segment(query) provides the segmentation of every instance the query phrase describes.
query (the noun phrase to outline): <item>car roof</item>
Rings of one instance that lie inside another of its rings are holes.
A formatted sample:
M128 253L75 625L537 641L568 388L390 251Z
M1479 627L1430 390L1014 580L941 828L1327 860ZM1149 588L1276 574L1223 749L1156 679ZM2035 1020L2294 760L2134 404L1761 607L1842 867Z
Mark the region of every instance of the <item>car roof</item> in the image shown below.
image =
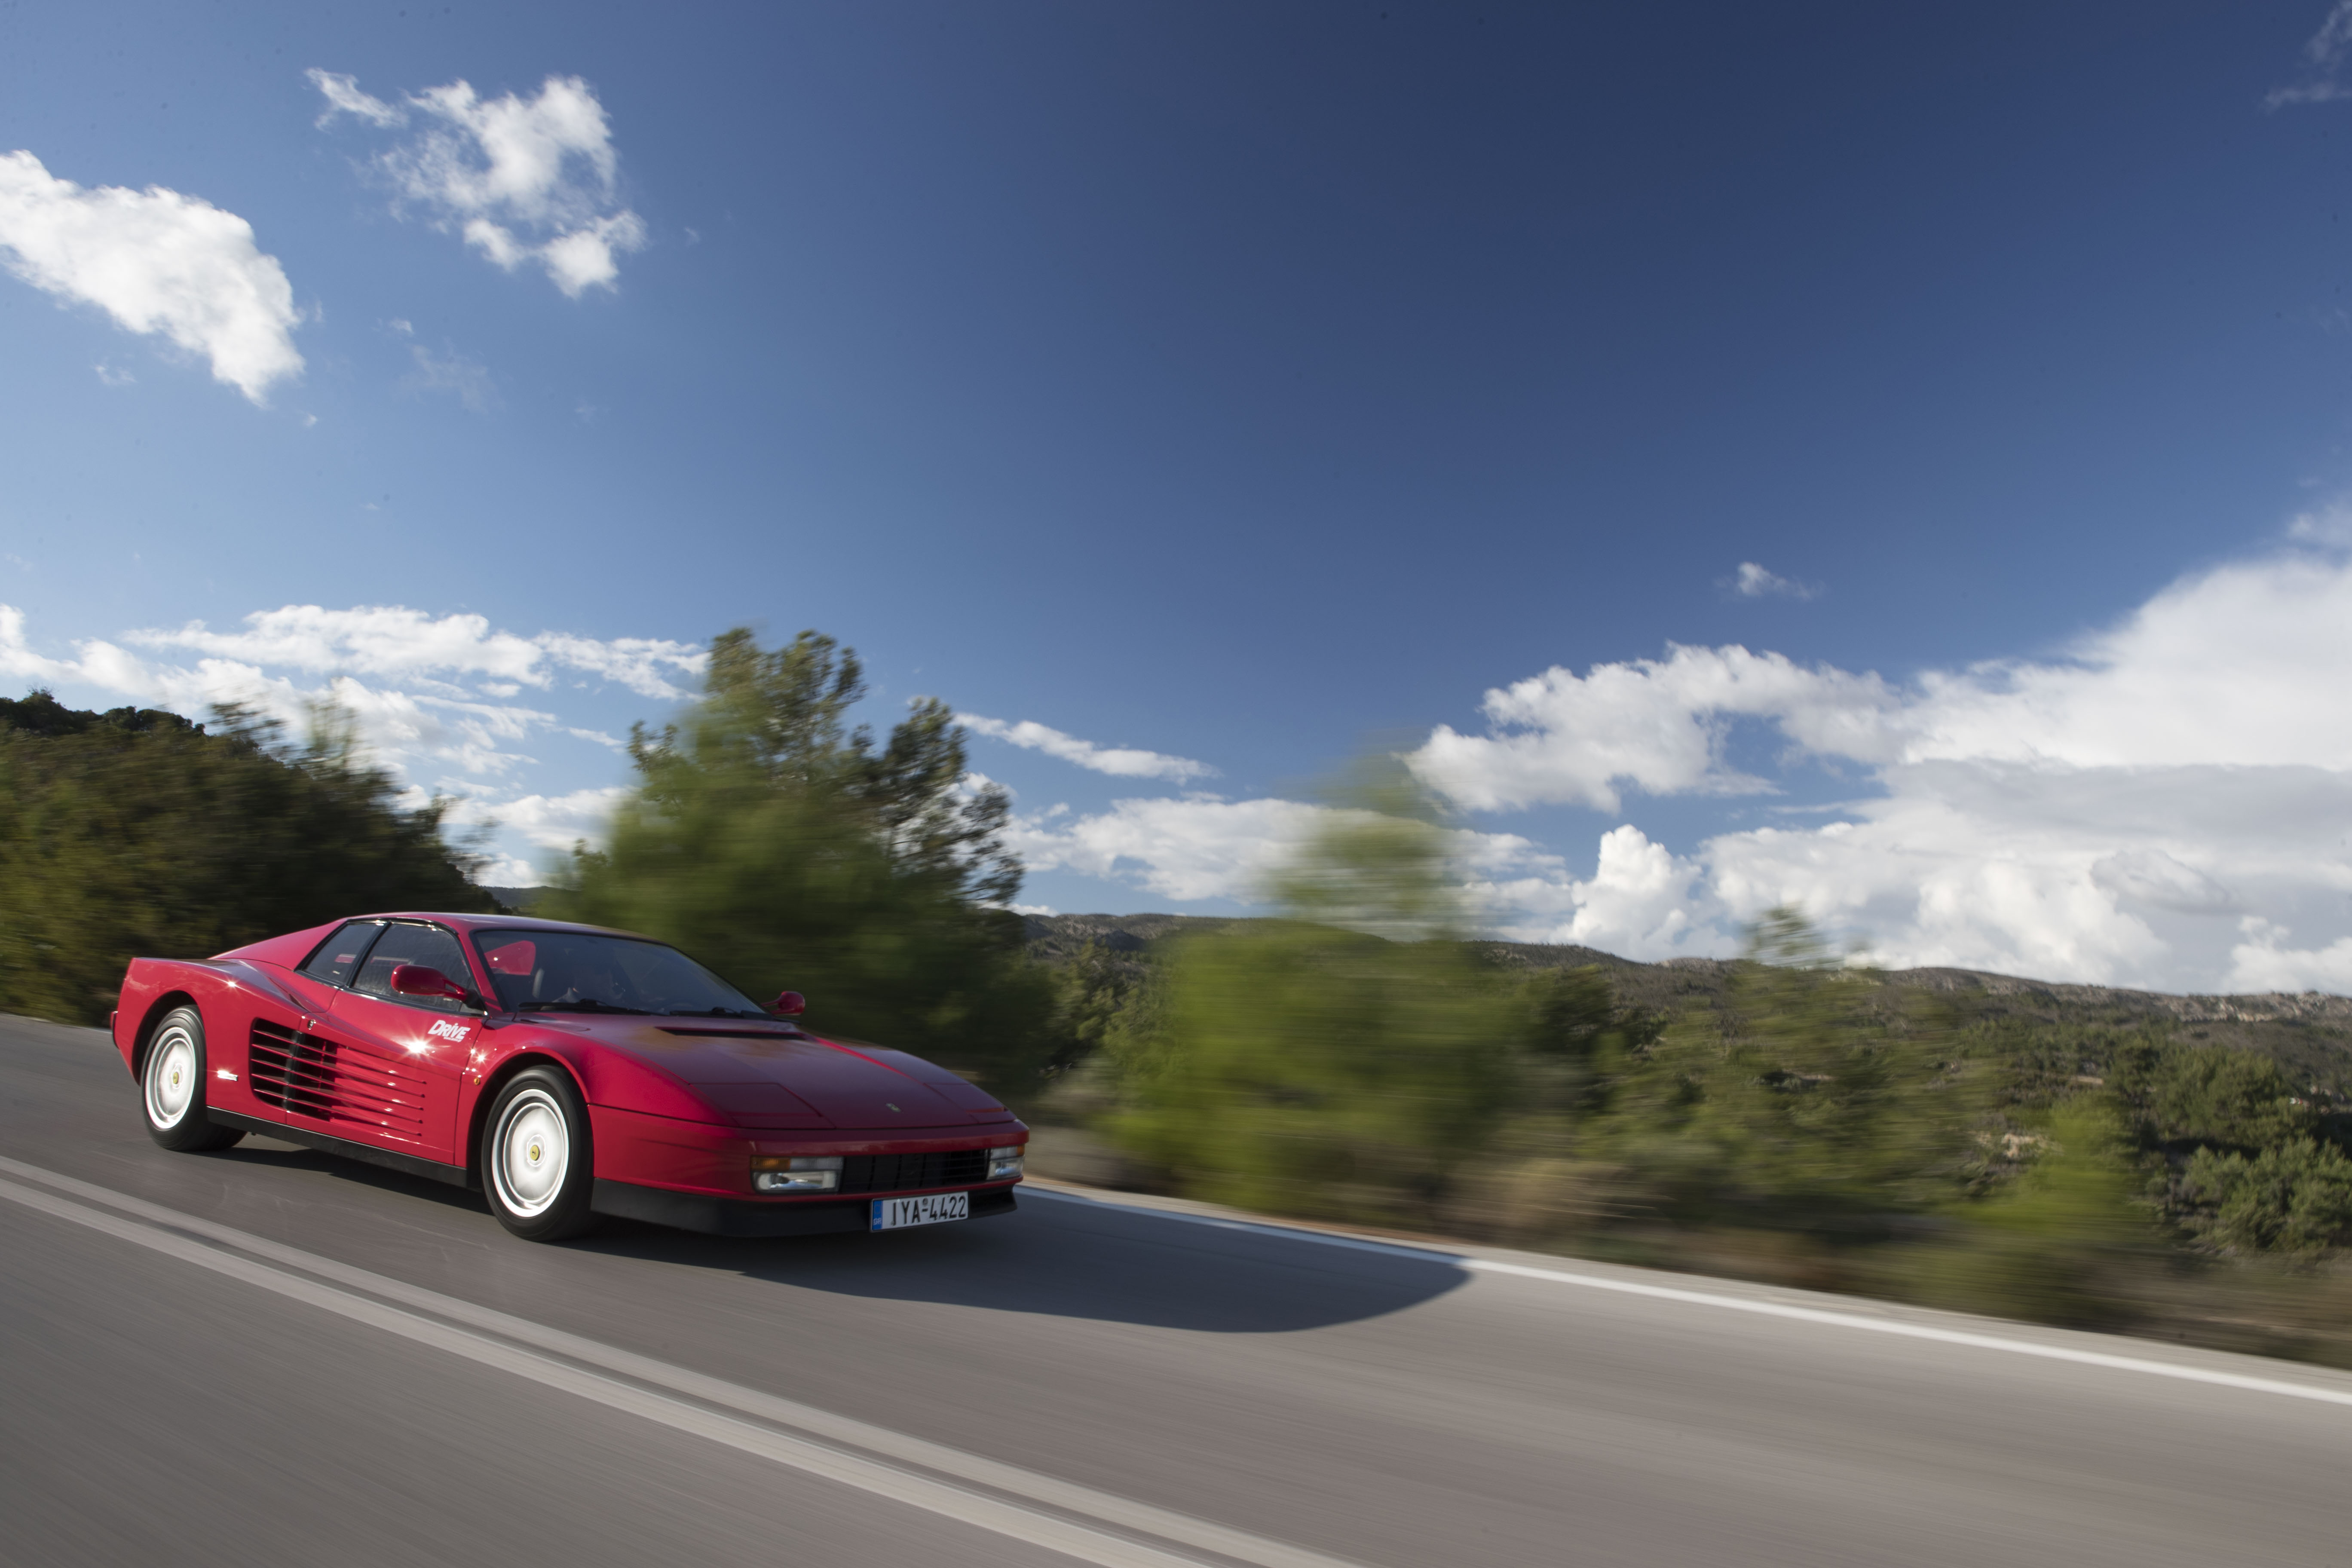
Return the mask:
M524 930L578 932L608 935L644 941L658 941L638 932L593 925L535 918L521 914L491 914L463 912L406 910L373 912L346 917L354 920L406 920L436 921L466 931L495 930Z

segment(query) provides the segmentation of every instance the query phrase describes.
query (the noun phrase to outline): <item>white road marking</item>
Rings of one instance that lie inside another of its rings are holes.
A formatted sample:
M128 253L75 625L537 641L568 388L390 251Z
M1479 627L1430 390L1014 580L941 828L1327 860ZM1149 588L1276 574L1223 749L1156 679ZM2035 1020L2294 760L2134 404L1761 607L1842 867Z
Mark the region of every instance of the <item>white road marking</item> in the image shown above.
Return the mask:
M2352 1407L2352 1389L2329 1387L1961 1330L1588 1274L1514 1264L1437 1247L1363 1240L1302 1227L1231 1219L1031 1186L1027 1194L1204 1226L1452 1266L1471 1272L1507 1276L2037 1358Z
M764 1458L1108 1568L1204 1568L1201 1560L1093 1527L1106 1524L1265 1568L1359 1568L1344 1560L1090 1489L731 1384L423 1289L2 1156L0 1169L52 1191L0 1181L0 1197L424 1344ZM1010 1495L998 1498L940 1479L941 1475ZM1083 1517L1078 1520L1025 1506L1013 1498ZM60 1194L68 1193L120 1212L107 1213Z

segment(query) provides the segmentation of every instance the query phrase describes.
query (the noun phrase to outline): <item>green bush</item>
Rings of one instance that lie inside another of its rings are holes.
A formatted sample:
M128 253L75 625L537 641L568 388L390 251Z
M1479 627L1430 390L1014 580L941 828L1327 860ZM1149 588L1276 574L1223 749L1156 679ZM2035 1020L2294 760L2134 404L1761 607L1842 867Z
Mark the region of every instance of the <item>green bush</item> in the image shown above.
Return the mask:
M2022 1172L1982 1198L1952 1210L1952 1228L1934 1245L1906 1249L1896 1268L1903 1292L1941 1306L2084 1327L2116 1326L2132 1317L2136 1306L2116 1287L2119 1272L2147 1238L2147 1214L2133 1202L2133 1182L2111 1117L2103 1108L2075 1103L2054 1113L2038 1144L2040 1153Z
M2352 1241L2352 1162L2335 1145L2303 1137L2249 1154L2202 1148L2190 1158L2179 1186L2187 1228L2216 1247L2231 1250L2309 1255Z

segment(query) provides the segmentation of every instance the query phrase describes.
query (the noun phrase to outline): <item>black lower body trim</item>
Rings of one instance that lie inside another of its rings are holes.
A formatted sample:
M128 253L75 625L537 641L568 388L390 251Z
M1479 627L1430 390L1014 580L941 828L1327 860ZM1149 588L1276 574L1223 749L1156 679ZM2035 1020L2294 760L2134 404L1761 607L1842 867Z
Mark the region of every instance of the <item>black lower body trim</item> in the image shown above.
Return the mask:
M384 1149L290 1124L209 1108L205 1112L210 1122L300 1144L321 1152L463 1187L473 1185L467 1168Z
M594 1212L710 1235L748 1237L863 1232L870 1228L870 1197L815 1202L772 1203L692 1194L601 1179L594 1184L591 1207ZM1013 1212L1017 1207L1012 1186L971 1193L971 1218L979 1218Z

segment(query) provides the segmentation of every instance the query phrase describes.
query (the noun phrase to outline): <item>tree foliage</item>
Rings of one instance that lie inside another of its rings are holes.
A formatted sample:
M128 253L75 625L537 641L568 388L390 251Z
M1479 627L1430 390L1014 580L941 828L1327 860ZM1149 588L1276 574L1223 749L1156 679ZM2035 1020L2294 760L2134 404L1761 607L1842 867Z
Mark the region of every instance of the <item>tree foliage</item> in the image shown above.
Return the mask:
M1805 1229L1870 1229L1893 1214L1923 1213L1948 1201L1959 1191L1984 1106L1979 1079L1959 1054L1951 1023L1867 972L1837 963L1795 911L1776 909L1759 921L1723 1007L1682 1017L1624 1071L1595 1141L1619 1161L1639 1169L1664 1211L1688 1224L1732 1219Z
M1109 1038L1128 1100L1112 1133L1197 1194L1289 1212L1411 1222L1434 1213L1462 1165L1482 1151L1510 1101L1520 1048L1541 1040L1563 1057L1575 1054L1583 1021L1570 998L1536 1005L1457 931L1463 911L1443 829L1402 770L1364 770L1339 795L1338 808L1271 885L1287 918L1182 941Z
M347 720L322 710L306 743L292 743L278 726L240 709L220 709L209 731L170 713L121 708L103 714L68 710L40 690L18 702L0 702L0 1008L82 1023L103 1020L131 956L200 957L362 910L394 909L484 910L496 906L469 879L473 859L442 841L439 805L405 809L390 777L357 758Z
M606 848L575 852L566 891L541 907L547 913L644 931L680 945L756 996L790 987L805 993L815 1027L913 1050L1014 1088L1052 1057L1053 981L1020 955L1020 919L996 907L1017 891L1021 868L1002 845L1008 803L993 787L969 788L962 732L943 703L923 699L880 744L846 718L866 689L856 654L814 631L769 651L740 628L715 639L701 700L657 735L638 727L629 747L638 784L616 813Z

